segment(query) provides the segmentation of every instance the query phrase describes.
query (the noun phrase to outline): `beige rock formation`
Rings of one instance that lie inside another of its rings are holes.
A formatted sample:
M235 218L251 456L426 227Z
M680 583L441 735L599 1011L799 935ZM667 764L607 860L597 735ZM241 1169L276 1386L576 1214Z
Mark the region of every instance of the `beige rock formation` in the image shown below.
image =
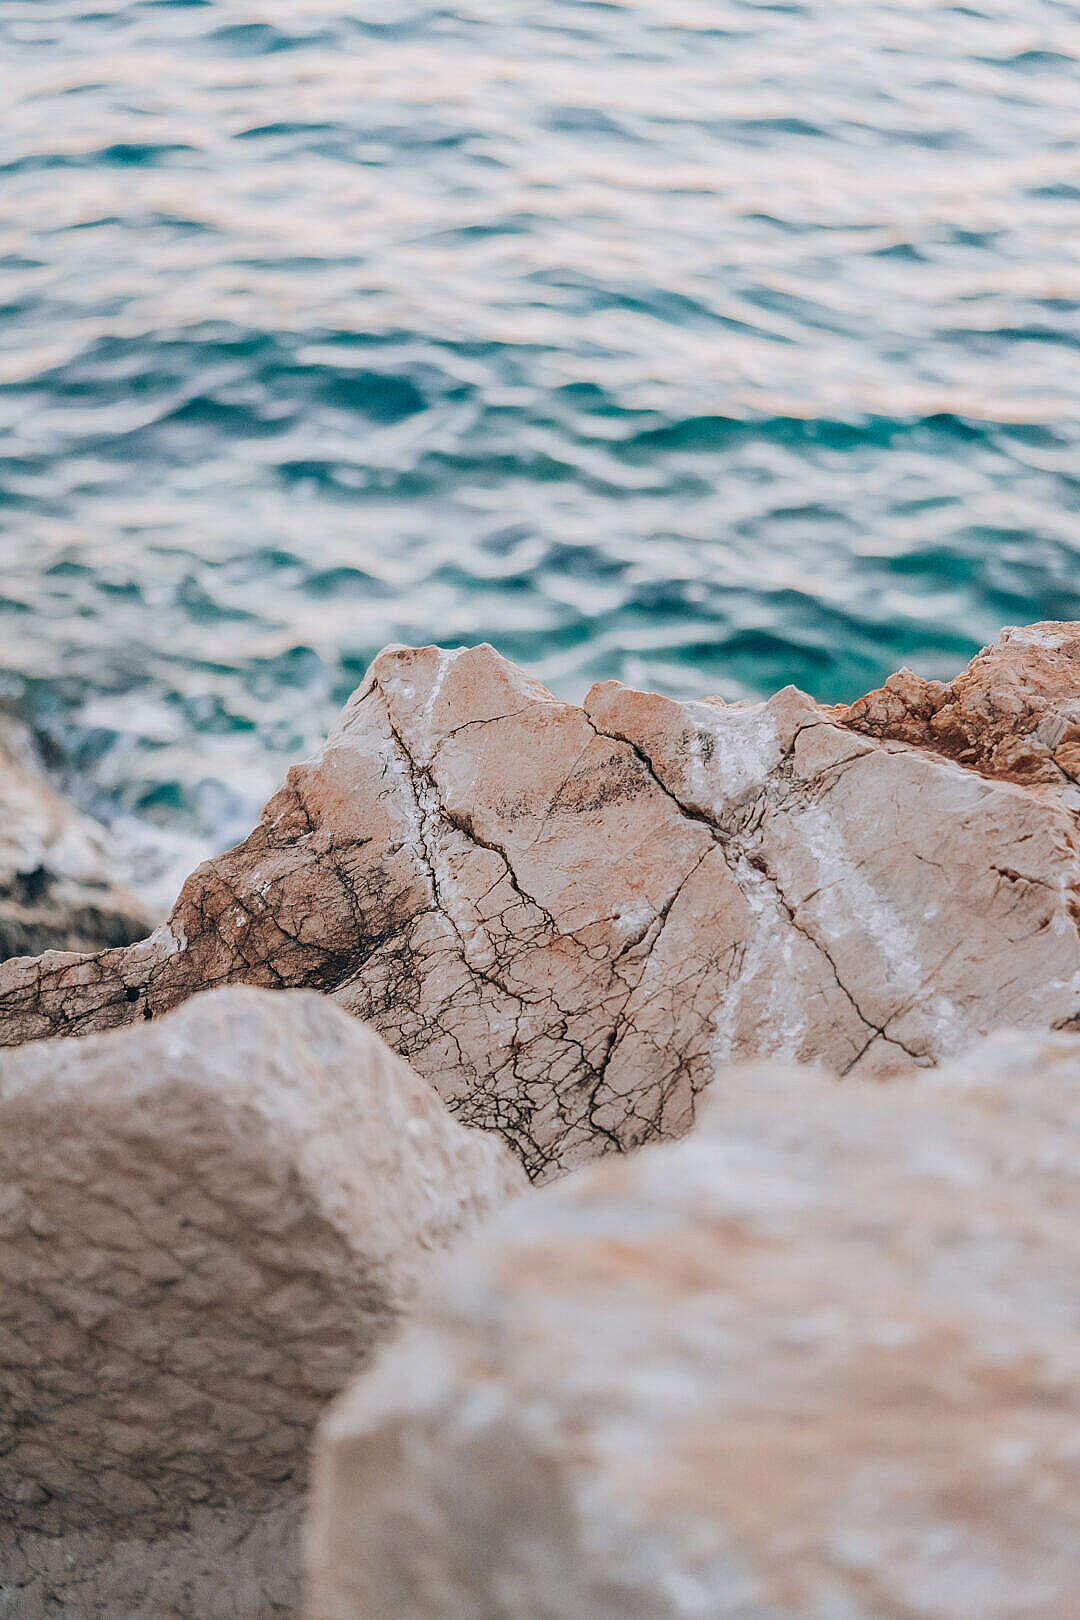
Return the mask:
M500 1214L439 1279L409 1324L323 1420L317 1445L309 1539L308 1620L860 1620L1074 1620L1080 1572L1080 1037L994 1036L960 1064L883 1086L767 1064L720 1073L696 1128L683 1140L591 1166Z
M0 1613L27 1620L43 1616L218 1620L291 1612L299 1584L295 1537L310 1431L319 1413L413 1296L417 1283L452 1236L526 1180L499 1140L460 1127L423 1083L370 1031L314 993L275 994L237 987L197 998L161 1022L81 1041L42 1043L5 1056L0 1067L0 1565Z
M604 1151L684 1131L717 1063L765 1053L862 1073L936 1062L1004 1023L1065 1028L1080 1018L1077 821L1080 791L1072 780L1074 713L1080 713L1080 624L1009 631L949 687L903 674L850 709L824 709L790 687L764 703L678 702L602 682L579 707L558 700L491 650L388 649L379 655L320 753L294 769L244 844L198 868L185 885L169 923L140 945L83 957L54 954L0 968L0 1043L95 1030L160 1014L200 988L229 981L319 988L372 1025L436 1087L464 1122L500 1130L538 1179Z
M145 906L112 876L107 831L68 802L48 782L29 731L13 719L0 712L0 961L15 956L35 956L48 949L89 951L100 947L121 946L143 937L154 924Z

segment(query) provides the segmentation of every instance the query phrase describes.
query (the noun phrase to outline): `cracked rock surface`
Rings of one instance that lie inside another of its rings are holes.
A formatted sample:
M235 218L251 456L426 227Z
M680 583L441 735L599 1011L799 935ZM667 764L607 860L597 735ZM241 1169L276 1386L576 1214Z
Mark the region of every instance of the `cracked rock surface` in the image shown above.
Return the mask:
M46 779L30 733L14 719L0 712L0 960L19 955L36 955L48 949L83 950L124 945L144 935L153 924L144 905L118 883L110 872L107 831L68 802Z
M229 982L318 988L377 1029L468 1123L500 1131L538 1180L605 1151L683 1132L717 1062L767 1054L862 1073L936 1063L1002 1024L1067 1027L1080 1017L1077 820L1080 809L1080 624L1050 624L1008 631L949 686L903 673L850 708L824 709L791 687L762 703L680 702L602 682L580 707L560 701L489 648L388 648L378 656L319 754L294 768L244 844L196 869L165 926L141 944L82 957L56 953L0 966L0 1041L11 1044L156 1017L199 989Z
M438 1278L407 1326L322 1420L317 1441L308 1542L307 1620L897 1620L1074 1620L1080 1573L1080 1037L995 1034L960 1062L882 1086L769 1063L719 1073L694 1130L681 1140L589 1166L499 1213Z
M431 1090L369 1030L318 995L233 988L197 998L159 1023L81 1041L40 1043L4 1056L0 1071L0 1587L0 1614L31 1620L56 1613L113 1620L236 1620L294 1613L298 1584L296 1533L310 1434L319 1413L408 1304L434 1256L463 1228L527 1181L501 1141L457 1125Z

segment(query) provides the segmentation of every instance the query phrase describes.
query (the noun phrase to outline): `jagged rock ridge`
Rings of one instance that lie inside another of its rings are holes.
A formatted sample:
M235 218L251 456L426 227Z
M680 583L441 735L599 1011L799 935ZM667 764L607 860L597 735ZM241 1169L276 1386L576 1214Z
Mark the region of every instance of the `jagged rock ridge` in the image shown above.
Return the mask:
M80 958L53 954L0 967L0 1042L78 1033L159 1015L197 990L229 981L319 988L372 1025L437 1088L463 1121L501 1131L538 1179L607 1149L683 1131L718 1062L760 1053L820 1061L843 1073L933 1063L1002 1023L1065 1027L1080 1015L1077 825L1080 791L1071 780L1080 704L1080 625L1047 625L1009 632L948 687L903 675L849 709L824 709L791 687L764 703L679 702L603 682L578 706L562 702L489 649L389 648L377 657L320 753L291 771L247 841L191 875L166 926L139 945Z

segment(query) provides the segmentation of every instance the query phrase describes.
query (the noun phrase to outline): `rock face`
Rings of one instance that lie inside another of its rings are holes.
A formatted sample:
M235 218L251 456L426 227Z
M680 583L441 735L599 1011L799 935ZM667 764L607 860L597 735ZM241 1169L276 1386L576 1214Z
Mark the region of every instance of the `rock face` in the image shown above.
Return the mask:
M938 1062L1002 1023L1065 1028L1080 1018L1080 940L1077 935L1080 682L1080 624L1009 631L949 687L903 674L849 709L824 709L790 687L764 703L679 702L602 682L580 707L561 702L486 647L453 652L391 648L379 655L319 755L294 769L246 842L191 875L166 926L140 945L83 957L50 954L0 969L0 1042L84 1032L158 1015L200 988L229 981L318 988L370 1023L432 1083L464 1122L500 1130L538 1179L606 1150L683 1132L717 1063L766 1053L860 1073Z
M34 956L51 949L89 951L101 947L120 946L143 937L154 924L144 906L110 876L105 830L70 804L46 781L29 732L12 719L0 713L0 961L13 956Z
M444 1273L409 1325L324 1419L317 1445L309 1539L309 1620L873 1620L1072 1620L1080 1569L1080 1038L994 1037L958 1066L882 1086L768 1065L718 1075L697 1127L682 1141L593 1165L509 1208Z
M299 1578L294 1541L310 1431L321 1409L395 1320L437 1252L469 1222L526 1181L500 1141L459 1127L430 1090L369 1031L321 997L235 988L204 996L159 1023L78 1042L45 1043L5 1057L0 1074L0 1561L0 1612L28 1620L62 1611L75 1617L217 1620L291 1612Z

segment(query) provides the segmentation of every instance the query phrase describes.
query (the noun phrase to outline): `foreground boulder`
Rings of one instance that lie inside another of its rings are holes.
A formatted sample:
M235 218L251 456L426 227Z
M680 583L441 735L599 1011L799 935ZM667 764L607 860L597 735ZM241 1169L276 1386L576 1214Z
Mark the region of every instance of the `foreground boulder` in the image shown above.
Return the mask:
M1080 1038L996 1037L956 1068L882 1087L766 1065L719 1075L697 1128L682 1141L590 1167L499 1215L441 1279L407 1329L324 1419L317 1446L309 1540L308 1620L867 1620L1072 1620L1080 1576Z
M116 881L109 868L106 830L76 809L51 786L45 776L30 733L16 721L0 713L0 961L13 956L35 956L50 949L88 951L141 939L153 925L146 907Z
M1080 1017L1077 820L1080 795L1080 624L1009 631L949 687L903 674L849 709L824 709L791 687L762 703L678 702L606 682L591 689L583 707L561 702L491 650L388 649L378 656L319 755L294 769L244 844L200 867L186 883L168 924L140 945L83 957L52 954L0 968L0 1042L85 1032L158 1015L203 986L229 981L319 988L379 1030L438 1090L463 1121L501 1131L537 1179L609 1149L683 1132L716 1062L767 1053L862 1073L937 1062L1002 1023L1067 1027Z
M499 1141L456 1125L432 1092L367 1029L315 994L279 995L239 988L205 995L160 1023L81 1042L46 1043L6 1057L0 1070L0 1565L0 1612L28 1620L53 1614L217 1620L292 1612L299 1581L295 1537L310 1432L319 1412L407 1305L432 1259L455 1233L525 1181Z

